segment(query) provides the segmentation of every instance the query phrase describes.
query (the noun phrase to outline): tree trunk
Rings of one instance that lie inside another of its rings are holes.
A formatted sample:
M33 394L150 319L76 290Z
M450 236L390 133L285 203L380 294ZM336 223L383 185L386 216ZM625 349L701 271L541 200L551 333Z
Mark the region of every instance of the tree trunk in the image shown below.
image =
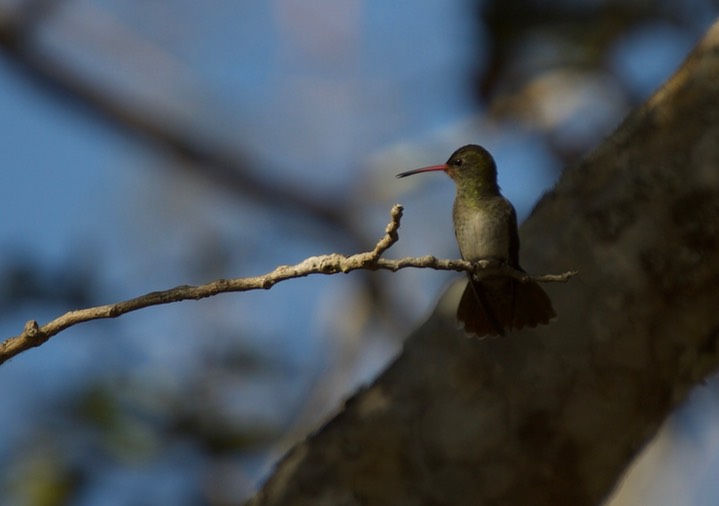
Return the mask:
M522 265L535 275L577 269L581 274L565 285L545 285L560 318L552 325L495 339L471 340L458 330L454 315L459 291L456 286L445 294L431 318L409 338L402 353L372 385L356 394L335 418L287 454L262 490L249 503L253 505L574 505L596 505L606 498L629 463L692 386L717 368L719 331L719 24L715 24L675 76L583 162L565 172L555 190L545 196L522 228Z

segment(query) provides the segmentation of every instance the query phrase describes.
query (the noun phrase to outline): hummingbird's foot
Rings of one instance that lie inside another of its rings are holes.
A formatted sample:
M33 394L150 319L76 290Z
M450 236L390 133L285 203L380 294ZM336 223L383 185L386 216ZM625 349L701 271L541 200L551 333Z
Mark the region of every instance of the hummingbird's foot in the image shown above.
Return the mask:
M491 277L502 275L506 268L506 263L501 259L488 257L469 261L473 265L472 278L478 281Z
M471 262L478 271L481 270L486 270L494 268L501 269L507 266L508 264L507 260L497 257L487 257L469 261Z

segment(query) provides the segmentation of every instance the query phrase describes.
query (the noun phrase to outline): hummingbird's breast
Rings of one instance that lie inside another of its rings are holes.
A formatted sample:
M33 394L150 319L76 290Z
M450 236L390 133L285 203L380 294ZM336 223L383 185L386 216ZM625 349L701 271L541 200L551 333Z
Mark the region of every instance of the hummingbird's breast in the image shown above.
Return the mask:
M462 258L466 260L475 260L492 258L512 263L516 261L515 243L517 231L516 214L510 202L500 195L478 199L468 202L458 197L455 201L453 209L453 216L456 236Z

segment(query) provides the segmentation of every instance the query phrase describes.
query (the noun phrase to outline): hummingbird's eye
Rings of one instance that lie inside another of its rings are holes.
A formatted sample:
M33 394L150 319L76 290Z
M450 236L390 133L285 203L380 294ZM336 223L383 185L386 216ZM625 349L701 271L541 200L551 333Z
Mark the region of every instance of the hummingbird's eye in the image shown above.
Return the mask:
M459 167L463 165L463 161L461 158L457 158L453 160L452 164L455 166Z

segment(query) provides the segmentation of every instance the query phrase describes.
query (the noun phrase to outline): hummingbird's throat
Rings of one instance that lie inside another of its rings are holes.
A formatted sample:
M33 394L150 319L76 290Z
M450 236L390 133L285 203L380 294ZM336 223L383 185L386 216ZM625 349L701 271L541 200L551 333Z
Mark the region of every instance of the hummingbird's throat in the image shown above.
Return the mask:
M500 189L496 182L488 181L473 178L463 179L455 177L450 172L450 176L456 182L456 198L470 206L484 199L496 196L500 194Z

